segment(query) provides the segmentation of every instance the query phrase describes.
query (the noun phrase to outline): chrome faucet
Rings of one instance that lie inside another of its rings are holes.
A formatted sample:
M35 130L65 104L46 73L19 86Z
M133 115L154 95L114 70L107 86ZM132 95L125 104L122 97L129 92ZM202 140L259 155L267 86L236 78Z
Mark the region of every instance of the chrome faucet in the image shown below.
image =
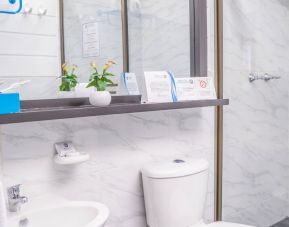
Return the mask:
M7 189L8 195L8 208L10 212L16 212L20 211L22 204L24 204L28 202L28 198L24 196L20 196L20 186L22 185L17 185L10 187Z

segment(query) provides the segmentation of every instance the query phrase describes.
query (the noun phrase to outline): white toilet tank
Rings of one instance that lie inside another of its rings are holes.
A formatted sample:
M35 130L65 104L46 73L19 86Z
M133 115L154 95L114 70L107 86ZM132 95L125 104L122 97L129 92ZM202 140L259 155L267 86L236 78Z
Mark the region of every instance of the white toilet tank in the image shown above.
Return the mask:
M144 168L143 167L142 173L144 192L147 222L150 227L189 227L202 221L203 213L206 200L208 177L208 161L201 159L195 159L193 160L178 160L159 163L155 163Z

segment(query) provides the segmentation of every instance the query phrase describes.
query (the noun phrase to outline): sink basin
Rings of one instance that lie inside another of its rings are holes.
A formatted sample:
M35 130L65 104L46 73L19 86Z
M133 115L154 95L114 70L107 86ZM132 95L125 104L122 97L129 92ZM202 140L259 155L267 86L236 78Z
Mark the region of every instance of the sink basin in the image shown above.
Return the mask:
M8 227L103 227L108 218L109 214L108 208L104 205L99 203L89 202L67 202L69 203L62 204L41 209L25 213L21 213L19 216L8 219Z

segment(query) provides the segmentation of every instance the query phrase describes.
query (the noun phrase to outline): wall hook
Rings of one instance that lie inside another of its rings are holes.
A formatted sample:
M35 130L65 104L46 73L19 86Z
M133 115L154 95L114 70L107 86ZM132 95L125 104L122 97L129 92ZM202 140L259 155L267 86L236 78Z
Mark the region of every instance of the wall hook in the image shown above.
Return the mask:
M33 7L31 7L27 4L25 5L23 10L25 14L31 14L33 9L31 8Z
M38 11L38 15L41 16L43 16L47 14L47 9L45 9L41 7L39 7Z

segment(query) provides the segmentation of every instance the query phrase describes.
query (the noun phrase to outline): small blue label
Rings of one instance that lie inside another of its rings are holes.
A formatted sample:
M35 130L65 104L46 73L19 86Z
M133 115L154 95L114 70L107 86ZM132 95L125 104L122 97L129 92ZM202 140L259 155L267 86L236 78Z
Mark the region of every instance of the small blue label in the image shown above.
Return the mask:
M16 113L20 112L20 95L17 93L6 94L0 93L0 114L9 114Z

